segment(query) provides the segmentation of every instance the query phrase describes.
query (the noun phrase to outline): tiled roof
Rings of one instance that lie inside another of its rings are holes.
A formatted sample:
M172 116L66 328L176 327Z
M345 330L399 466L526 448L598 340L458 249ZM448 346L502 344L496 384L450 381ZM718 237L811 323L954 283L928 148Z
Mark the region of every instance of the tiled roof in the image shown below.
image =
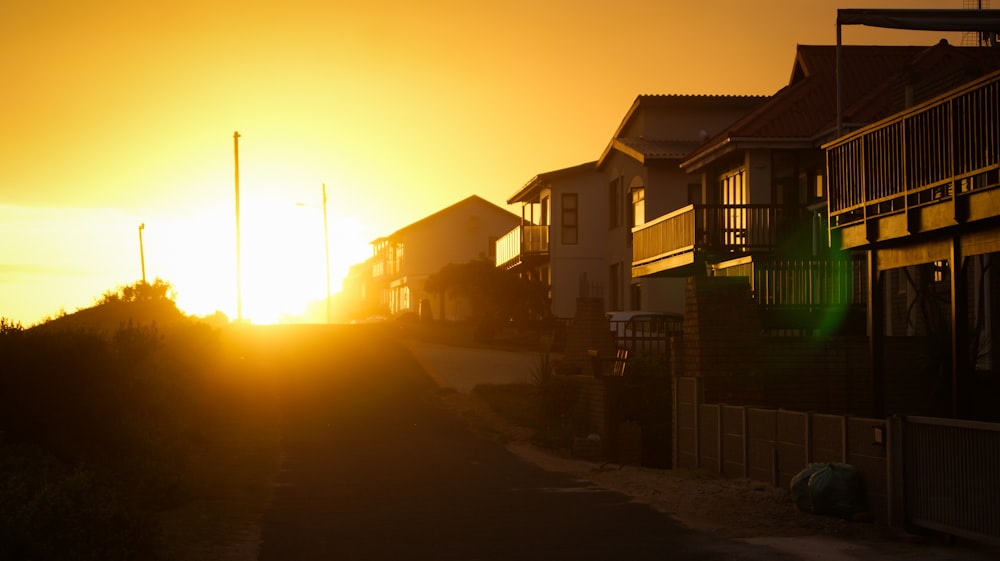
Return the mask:
M699 145L699 141L670 141L650 140L642 138L628 137L614 138L612 144L613 148L628 154L640 162L645 163L649 160L658 159L682 159L692 152Z
M698 148L681 166L692 171L711 160L714 151L730 149L735 142L801 141L803 146L814 146L823 136L832 134L836 127L837 99L837 61L836 46L818 46L800 45L797 50L789 85L778 91L767 101ZM1000 50L954 47L943 42L931 47L901 46L841 46L841 86L844 123L868 123L888 115L902 108L895 108L890 93L902 72L940 72L949 59L953 65L957 60L989 67L989 59L1000 63Z
M596 162L592 161L570 167L538 174L531 179L516 193L507 200L508 204L527 201L535 197L535 191L541 188L544 183L556 179L581 173L591 173L595 171Z
M701 108L732 108L736 106L743 106L748 110L759 105L766 100L766 96L730 95L690 95L669 94L665 95L638 95L623 118L602 154L596 163L597 167L601 167L613 148L627 146L627 145L616 146L617 141L630 142L628 138L620 136L641 109L654 109L663 108L678 109ZM665 151L676 152L675 148L669 148ZM638 154L645 154L645 150L639 149ZM641 139L631 139L637 142ZM660 141L645 141L654 143ZM690 152L689 147L685 153Z

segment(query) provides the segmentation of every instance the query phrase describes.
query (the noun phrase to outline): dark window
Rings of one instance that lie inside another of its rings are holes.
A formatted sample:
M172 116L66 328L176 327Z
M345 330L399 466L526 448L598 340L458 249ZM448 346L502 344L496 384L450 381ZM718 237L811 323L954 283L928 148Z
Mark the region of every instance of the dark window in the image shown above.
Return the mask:
M568 245L574 245L578 243L578 196L574 193L564 193L561 199L561 243Z
M621 178L616 178L609 183L609 188L608 193L609 197L608 202L608 212L609 210L608 220L609 230L621 226L621 208L620 210L622 195L622 182Z

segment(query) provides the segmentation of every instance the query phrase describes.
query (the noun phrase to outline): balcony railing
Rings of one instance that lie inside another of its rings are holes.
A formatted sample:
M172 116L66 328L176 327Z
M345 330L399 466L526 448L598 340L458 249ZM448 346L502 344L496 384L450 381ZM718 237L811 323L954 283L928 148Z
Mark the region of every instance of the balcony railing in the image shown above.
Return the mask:
M496 243L495 263L497 267L511 268L520 264L530 257L547 256L549 251L549 226L524 225L515 228L499 239Z
M729 258L754 252L769 251L778 245L787 241L807 214L806 208L798 207L763 205L690 205L658 218L633 230L633 268L693 253L698 250L717 256L716 259Z
M864 304L866 300L866 260L863 255L832 259L796 259L760 258L728 267L716 269L716 276L748 276L755 301L761 306L857 305Z
M827 145L830 226L837 228L946 201L951 201L957 196L1000 186L1000 73L994 73L951 93L899 115L856 131Z
M842 322L853 315L855 320L863 317L866 302L867 264L864 255L845 255L834 258L788 259L773 257L756 257L716 268L714 275L727 277L742 276L748 278L753 296L761 311L761 319L765 327L776 328L819 329L830 330L843 327Z

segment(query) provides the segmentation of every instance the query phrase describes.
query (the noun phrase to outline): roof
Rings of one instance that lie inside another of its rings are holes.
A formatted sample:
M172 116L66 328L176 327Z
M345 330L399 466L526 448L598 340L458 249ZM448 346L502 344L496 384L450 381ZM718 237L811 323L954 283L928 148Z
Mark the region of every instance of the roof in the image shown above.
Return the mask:
M716 158L748 144L793 147L814 147L835 132L837 113L837 46L798 45L789 84L773 95L769 100L734 123L693 152L681 166L689 171L695 171ZM895 112L891 92L899 89L900 73L912 73L918 70L932 76L949 65L988 67L991 59L1000 65L1000 50L974 47L955 47L942 42L930 47L910 46L841 46L841 85L844 123L868 123Z
M591 161L574 166L539 174L530 179L526 184L507 200L507 204L512 204L532 200L535 196L537 191L544 185L554 180L579 174L586 173L594 173L596 170L596 162Z
M686 141L677 140L667 141L648 140L643 138L626 137L612 139L610 147L614 149L627 154L644 164L649 160L658 159L683 159L699 146L699 141L690 140Z
M736 106L745 106L748 110L764 101L767 96L705 95L638 95L628 110L596 164L599 169L613 149L633 148L633 156L640 155L644 158L673 157L687 140L671 139L650 139L622 137L623 132L637 116L641 110L662 108L679 109L704 108L732 108ZM671 146L654 146L658 142L675 143ZM678 157L685 157L689 150ZM620 142L616 146L616 140Z
M513 222L520 223L520 217L476 195L473 195L466 198L412 223L397 230L390 235L377 238L369 243L374 244L380 241L401 236L409 230L419 227L433 221L462 207L472 205L481 206L484 210L509 216Z

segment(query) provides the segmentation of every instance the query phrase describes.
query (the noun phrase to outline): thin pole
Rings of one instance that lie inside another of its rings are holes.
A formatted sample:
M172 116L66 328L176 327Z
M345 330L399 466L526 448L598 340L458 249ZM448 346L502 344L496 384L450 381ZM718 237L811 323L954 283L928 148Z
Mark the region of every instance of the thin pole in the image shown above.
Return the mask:
M142 279L143 284L146 284L146 276L144 260L143 233L144 227L144 223L139 225L138 230L141 263Z
M238 140L240 136L238 131L233 134L234 142L234 158L235 202L236 251L236 274L237 308L237 318L241 323L243 319L242 306L241 269L241 245L240 222L240 200L239 177L239 149Z
M331 287L330 266L329 243L327 208L327 201L328 201L325 183L322 186L323 215L324 223L324 233L326 269L326 302L327 324L331 324L331 304L330 299Z
M836 46L835 50L836 70L836 136L839 137L843 135L843 126L842 71L842 28L838 13L838 18L836 32Z

